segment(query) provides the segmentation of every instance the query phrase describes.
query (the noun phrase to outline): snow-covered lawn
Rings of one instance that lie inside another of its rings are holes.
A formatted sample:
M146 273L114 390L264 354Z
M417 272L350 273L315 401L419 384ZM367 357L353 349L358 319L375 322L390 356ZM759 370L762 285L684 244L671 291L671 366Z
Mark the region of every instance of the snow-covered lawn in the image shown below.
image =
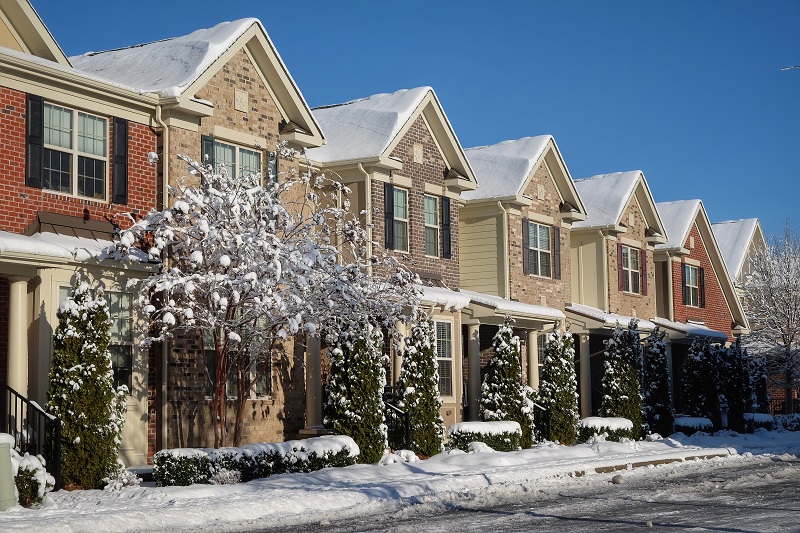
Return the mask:
M131 487L118 492L82 491L50 493L41 509L13 508L0 515L0 529L5 532L20 531L54 532L75 531L112 532L128 531L233 530L295 524L317 524L358 515L393 512L404 506L458 499L461 495L486 500L517 490L528 490L543 484L584 482L574 479L576 473L584 474L586 483L600 472L632 464L658 463L712 456L724 456L713 461L745 461L753 455L800 455L800 432L771 432L760 430L750 436L722 432L714 436L699 434L687 437L680 434L658 441L627 443L599 442L566 447L548 443L517 452L492 452L477 446L472 454L456 451L439 454L427 460L408 463L397 457L385 457L381 464L326 469L309 474L282 475L240 484L219 486L199 485L188 487ZM652 472L665 466L654 466Z

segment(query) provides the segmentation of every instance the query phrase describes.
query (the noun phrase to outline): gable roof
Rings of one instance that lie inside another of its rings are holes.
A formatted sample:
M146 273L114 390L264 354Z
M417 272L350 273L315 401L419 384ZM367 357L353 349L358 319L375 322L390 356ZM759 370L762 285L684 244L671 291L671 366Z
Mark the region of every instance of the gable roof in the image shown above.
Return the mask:
M470 200L481 200L516 196L525 192L536 170L543 162L550 168L562 201L569 203L582 215L586 214L580 198L554 139L551 135L538 136L504 141L495 145L476 147L465 149L465 153L481 185L478 189L463 193L463 198Z
M391 94L383 93L343 103L314 108L313 113L323 130L327 139L326 145L309 150L308 155L312 160L326 164L347 162L387 157L405 132L419 115L423 115L442 151L448 166L468 182L467 190L477 187L475 176L448 119L432 88L425 86L416 88L399 90Z
M666 202L660 202L656 204L658 210L667 231L668 242L657 245L655 249L678 249L682 248L697 217L698 211L702 206L701 201L697 199Z
M732 279L736 280L741 274L747 254L753 241L758 238L763 242L765 242L758 218L749 218L745 219L725 221L712 224L712 229L725 262Z
M573 224L573 230L594 228L601 229L617 229L620 225L623 212L634 195L637 199L647 222L654 235L661 235L654 241L663 240L667 234L657 210L649 187L641 170L635 170L598 175L588 178L576 180L575 186L582 200L587 213L587 219Z
M70 65L69 61L31 4L29 0L3 0L0 4L0 45L66 66Z

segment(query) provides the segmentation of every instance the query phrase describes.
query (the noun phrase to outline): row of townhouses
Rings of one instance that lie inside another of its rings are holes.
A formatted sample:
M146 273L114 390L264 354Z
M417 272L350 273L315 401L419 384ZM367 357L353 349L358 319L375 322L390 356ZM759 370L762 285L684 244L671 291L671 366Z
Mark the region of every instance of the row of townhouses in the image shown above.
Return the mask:
M28 0L2 0L0 14L0 380L39 404L45 403L57 310L76 273L105 286L113 320L111 349L116 383L128 385L130 393L121 453L126 465L147 464L157 449L210 444L208 388L202 346L176 343L145 350L135 341L142 324L133 307L127 281L150 275L153 264L122 264L103 258L102 250L130 220L169 204L168 187L185 175L186 167L175 155L205 156L234 175L277 165L279 172L302 171L299 162L280 160L273 150L280 141L307 152L313 168L339 177L352 191L352 209L366 213L373 240L402 259L423 280L425 305L435 322L443 416L447 424L477 417L482 374L488 361L492 337L506 316L511 316L522 340L526 380L536 388L545 335L555 327L568 329L576 338L581 415L598 412L604 343L615 326L636 317L644 335L658 325L668 336L674 382L679 381L683 358L694 337L729 343L749 330L737 290L748 267L748 255L766 244L756 219L711 224L701 200L656 203L642 170L618 172L574 179L553 136L546 135L463 149L433 88L423 87L310 109L258 19L227 22L180 37L116 50L66 57ZM254 385L246 413L244 441L278 441L313 432L320 425L325 358L318 341L295 342L292 356L273 361L271 377ZM401 361L394 356L387 380L395 381Z

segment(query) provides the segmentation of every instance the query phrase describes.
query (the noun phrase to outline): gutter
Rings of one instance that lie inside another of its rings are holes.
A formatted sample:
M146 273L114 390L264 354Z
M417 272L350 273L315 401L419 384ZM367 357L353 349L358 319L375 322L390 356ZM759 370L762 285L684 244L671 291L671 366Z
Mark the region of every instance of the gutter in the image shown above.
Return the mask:
M609 272L608 267L608 251L606 248L603 252L606 257L601 261L602 265L602 271L604 282L607 286L603 292L603 307L604 311L609 312L609 295L611 282L608 276ZM602 230L598 230L602 244L607 248L608 242ZM618 264L618 268L622 267Z
M167 409L168 405L168 360L169 356L168 343L164 340L161 344L162 359L161 372L161 437L160 448L165 450L168 440L168 413ZM169 178L169 129L162 117L162 105L157 103L156 108L155 120L162 129L163 133L161 162L162 164L162 209L168 208ZM166 261L167 257L162 259Z

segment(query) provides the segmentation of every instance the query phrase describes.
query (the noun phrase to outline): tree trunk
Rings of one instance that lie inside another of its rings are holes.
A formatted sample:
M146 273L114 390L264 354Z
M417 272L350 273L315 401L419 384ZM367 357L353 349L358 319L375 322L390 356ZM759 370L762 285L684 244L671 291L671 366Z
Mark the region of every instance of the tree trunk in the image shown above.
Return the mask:
M214 447L218 448L225 445L227 411L226 406L227 364L227 353L225 353L217 347L216 349L215 368L216 381L212 403L215 413L215 420L213 421L214 433Z

